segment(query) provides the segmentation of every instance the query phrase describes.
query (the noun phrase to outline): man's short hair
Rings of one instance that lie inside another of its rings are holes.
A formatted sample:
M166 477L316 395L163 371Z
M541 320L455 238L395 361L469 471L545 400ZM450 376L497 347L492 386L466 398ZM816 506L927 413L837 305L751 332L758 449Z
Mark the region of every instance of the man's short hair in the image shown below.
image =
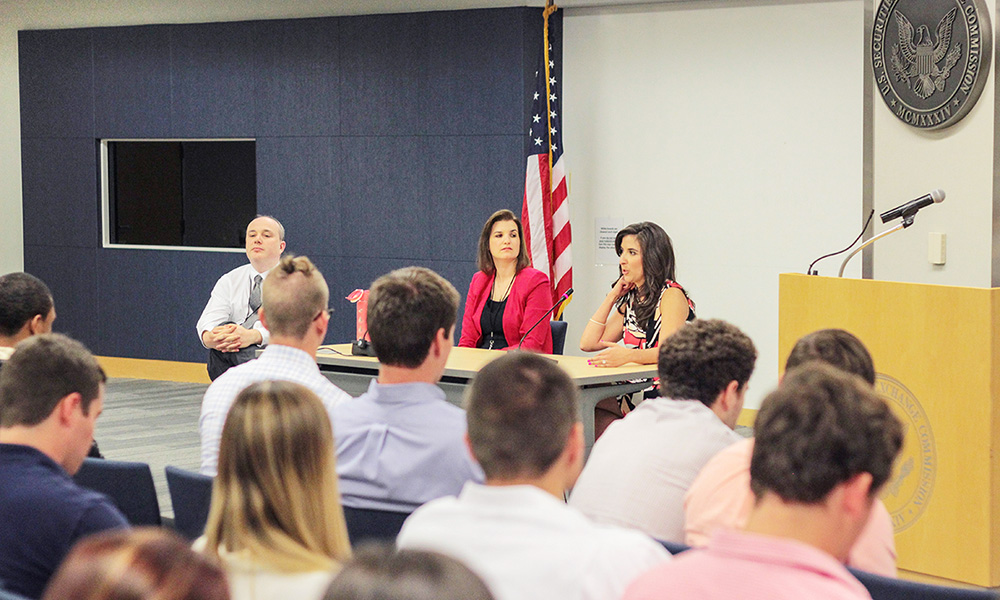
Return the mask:
M430 269L419 267L408 267L393 271L377 279L371 287L367 312L368 331L376 354L380 362L387 365L411 368L417 368L424 362L437 332L442 329L450 336L457 318L460 296L452 284Z
M510 352L484 366L475 377L467 397L468 435L472 452L488 479L506 479L541 476L549 470L565 449L573 425L581 419L576 387L566 373L554 362L529 352Z
M817 360L827 363L847 372L858 376L874 386L876 379L875 369L871 355L861 340L852 334L842 329L822 329L806 335L798 340L788 356L785 367L786 372L808 361Z
M861 473L870 473L872 477L870 494L876 494L889 477L903 442L902 424L886 403L861 379L825 363L814 360L787 373L778 388L764 400L755 424L756 439L750 469L751 487L758 500L767 492L772 492L784 500L811 504L820 503L838 485Z
M698 319L682 326L665 340L659 351L658 368L662 397L667 398L702 401L706 406L712 406L721 392L735 379L742 390L753 373L757 352L751 339L735 326L721 320L702 320Z
M329 298L328 286L322 275L308 257L286 254L264 280L262 287L262 300L265 318L270 333L300 339L304 337L310 325L327 306Z
M260 218L266 218L271 220L277 225L279 241L285 241L285 229L282 223L277 219L270 215L258 214L250 221L256 220ZM249 228L249 222L248 225Z
M23 328L25 324L37 315L47 318L49 313L53 307L52 293L43 281L27 273L17 272L7 274L0 277L0 336L11 337L15 335Z
M0 427L27 426L37 425L47 419L61 400L72 393L79 393L82 397L81 407L84 414L88 414L90 403L99 396L100 385L106 381L106 376L94 357L84 345L64 335L50 333L30 337L17 344L13 354L0 371Z

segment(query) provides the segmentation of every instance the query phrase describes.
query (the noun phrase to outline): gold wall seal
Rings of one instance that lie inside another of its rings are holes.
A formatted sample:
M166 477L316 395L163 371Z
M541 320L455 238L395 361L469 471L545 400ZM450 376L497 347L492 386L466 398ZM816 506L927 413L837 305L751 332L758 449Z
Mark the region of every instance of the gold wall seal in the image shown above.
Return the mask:
M903 423L905 435L903 448L892 475L882 492L882 499L891 515L895 534L905 530L918 520L932 499L937 461L934 438L931 425L924 410L916 398L902 383L884 374L877 374L876 392L886 400Z

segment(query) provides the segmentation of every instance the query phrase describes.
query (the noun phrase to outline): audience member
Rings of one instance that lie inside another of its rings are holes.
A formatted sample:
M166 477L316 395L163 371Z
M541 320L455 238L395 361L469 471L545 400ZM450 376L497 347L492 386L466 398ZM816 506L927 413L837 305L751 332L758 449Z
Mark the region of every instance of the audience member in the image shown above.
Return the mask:
M721 528L741 529L747 521L753 505L753 495L750 488L750 466L754 445L754 439L746 439L721 451L706 464L692 484L685 499L685 543L694 546L704 546L713 532ZM794 346L786 362L786 372L809 361L818 360L860 377L871 387L875 382L875 371L871 355L860 340L848 332L838 329L825 329L804 336ZM896 557L891 517L883 502L876 498L867 524L850 551L848 564L859 569L891 577L896 576Z
M400 547L438 551L462 561L485 580L497 600L572 598L583 600L619 598L629 580L669 556L661 545L641 533L594 523L563 502L563 494L575 483L584 462L583 426L580 419L577 391L567 374L552 361L531 353L512 352L484 366L473 382L468 397L468 441L472 452L485 472L486 484L467 483L459 496L437 499L418 509L404 524L397 541Z
M246 254L250 262L223 275L214 286L209 300L196 325L200 341L209 351L207 368L210 377L213 381L229 368L253 360L257 349L268 344L270 331L259 319L263 281L277 264L286 245L284 226L271 216L258 216L248 224L245 239Z
M22 340L34 335L51 332L56 313L50 289L41 280L27 273L16 272L0 276L0 365L10 357L16 344Z
M639 529L660 541L683 542L683 499L692 481L709 459L722 449L743 439L733 431L742 408L748 381L754 369L756 350L751 340L735 326L719 320L697 320L678 330L660 345L658 371L663 397L644 401L623 419L612 423L594 446L581 476L570 498L570 504L595 520Z
M324 600L494 600L493 596L480 578L460 562L444 555L427 551L409 550L395 551L391 545L374 545L365 548L358 552L335 579L326 593Z
M302 384L317 394L330 413L337 403L351 398L321 374L315 361L316 351L324 340L329 320L327 305L329 298L328 286L319 271L307 257L289 256L284 257L263 284L262 303L259 312L261 322L270 332L270 343L258 359L229 370L210 385L204 397L200 419L201 447L201 473L209 475L216 475L220 438L226 416L237 394L251 383L267 380L284 380Z
M874 500L889 477L903 441L903 427L887 405L860 379L824 363L812 362L789 372L777 389L765 399L757 419L757 437L751 464L751 484L756 501L744 531L717 531L705 549L691 549L668 565L655 568L632 584L624 596L626 600L640 600L664 598L711 600L745 596L749 589L755 597L778 600L871 598L866 590L842 565L866 522Z
M333 412L338 468L344 505L355 508L375 509L409 513L425 502L446 495L457 495L467 480L482 481L482 473L471 457L464 441L466 426L464 411L447 402L444 392L436 385L443 374L452 345L460 295L450 283L429 269L410 266L380 277L371 287L368 309L368 332L380 363L378 379L371 381L368 392L350 402L338 405Z
M34 335L51 332L56 315L53 298L49 289L41 280L27 273L18 272L0 276L0 369L12 353L17 343ZM94 440L88 453L89 457L102 458L97 442Z
M89 534L108 529L127 527L125 518L104 495L78 487L70 477L76 473L92 445L95 423L103 408L105 376L97 361L82 344L59 334L41 334L20 342L0 373L0 587L31 598L39 598L47 582L77 540Z
M142 528L137 530L108 532L92 536L77 544L54 576L42 600L230 600L224 572L218 565L192 550L183 539L168 530L160 528Z
M219 459L219 472L213 485L212 503L204 535L195 545L222 560L228 575L233 600L319 600L341 562L350 557L350 546L338 491L332 431L326 411L316 394L302 386L291 382L267 381L253 384L238 394L223 429Z

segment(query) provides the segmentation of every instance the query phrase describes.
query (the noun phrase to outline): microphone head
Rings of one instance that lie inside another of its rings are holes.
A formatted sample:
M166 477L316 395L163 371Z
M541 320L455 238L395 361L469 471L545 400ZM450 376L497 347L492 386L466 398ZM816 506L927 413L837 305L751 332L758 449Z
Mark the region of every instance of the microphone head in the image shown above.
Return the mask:
M930 195L932 199L935 203L941 203L945 198L945 192L940 189L935 189L931 191Z

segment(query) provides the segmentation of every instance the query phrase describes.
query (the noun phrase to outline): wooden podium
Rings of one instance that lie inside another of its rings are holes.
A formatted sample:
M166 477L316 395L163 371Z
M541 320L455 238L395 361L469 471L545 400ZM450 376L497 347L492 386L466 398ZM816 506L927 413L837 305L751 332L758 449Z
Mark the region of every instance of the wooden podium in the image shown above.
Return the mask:
M856 334L871 351L878 376L877 391L891 404L907 429L904 449L882 497L893 518L899 569L987 587L1000 586L1000 456L993 455L1000 450L1000 313L1000 288L983 289L785 274L779 277L779 356L786 358L798 337L821 328L841 328Z

